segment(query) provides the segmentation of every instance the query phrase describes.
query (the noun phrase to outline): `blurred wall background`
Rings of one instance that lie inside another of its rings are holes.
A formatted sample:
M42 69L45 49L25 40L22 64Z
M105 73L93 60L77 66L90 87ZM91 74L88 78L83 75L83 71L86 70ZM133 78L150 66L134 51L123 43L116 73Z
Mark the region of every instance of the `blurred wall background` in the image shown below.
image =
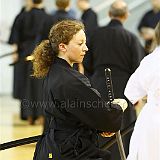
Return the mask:
M10 33L10 29L14 20L15 16L19 13L25 1L26 0L0 0L0 52L0 56L4 54L9 53L13 50L11 46L10 46L6 43L8 39ZM137 30L137 25L140 19L146 11L150 8L151 8L150 1L151 0L124 0L128 3L130 11L130 16L127 22L125 23L125 27L132 32L133 32L138 35ZM11 56L7 56L9 57L1 58L0 61L0 95L11 95L12 91L13 73L13 67L9 66L9 64L13 62L12 61ZM109 18L107 14L108 9L110 5L114 0L90 0L92 8L97 12L99 19L99 25L102 26L106 24L109 20ZM55 9L54 0L44 0L44 4L46 9L48 13ZM76 4L76 0L72 0L72 8L77 11L77 18L79 18L81 14L79 10L77 9Z

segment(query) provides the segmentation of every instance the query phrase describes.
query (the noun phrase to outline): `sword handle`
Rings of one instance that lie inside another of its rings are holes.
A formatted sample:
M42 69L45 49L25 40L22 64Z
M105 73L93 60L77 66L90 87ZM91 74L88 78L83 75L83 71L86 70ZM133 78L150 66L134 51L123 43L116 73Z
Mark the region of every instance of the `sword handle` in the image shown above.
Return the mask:
M113 87L112 83L111 74L111 70L108 68L105 69L105 70L106 84L108 92L109 103L111 104L111 103L114 99Z
M106 84L108 91L108 93L109 103L111 107L111 103L114 99L114 95L112 82L111 75L111 70L108 68L105 69ZM120 129L119 131L115 133L118 146L121 158L121 160L126 160L126 157L123 144L122 139L120 132Z

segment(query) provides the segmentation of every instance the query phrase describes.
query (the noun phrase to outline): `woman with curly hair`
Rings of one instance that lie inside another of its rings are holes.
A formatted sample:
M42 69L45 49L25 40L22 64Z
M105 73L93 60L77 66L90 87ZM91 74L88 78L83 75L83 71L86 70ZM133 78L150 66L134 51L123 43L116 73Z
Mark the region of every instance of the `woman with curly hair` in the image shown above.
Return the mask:
M37 144L35 153L34 160L46 160L50 159L59 160L87 160L95 159L108 160L109 156L108 151L103 151L99 149L97 142L97 134L101 133L104 136L112 136L114 132L118 131L120 127L123 112L121 106L117 104L112 104L109 106L106 102L102 100L98 92L92 88L88 79L82 74L73 69L72 67L74 63L81 63L84 57L85 53L88 49L86 45L86 37L84 31L84 27L81 22L72 20L64 20L54 25L50 30L49 39L42 42L35 50L33 54L34 59L33 62L34 76L38 78L44 78L44 102L46 121L44 132L41 138Z

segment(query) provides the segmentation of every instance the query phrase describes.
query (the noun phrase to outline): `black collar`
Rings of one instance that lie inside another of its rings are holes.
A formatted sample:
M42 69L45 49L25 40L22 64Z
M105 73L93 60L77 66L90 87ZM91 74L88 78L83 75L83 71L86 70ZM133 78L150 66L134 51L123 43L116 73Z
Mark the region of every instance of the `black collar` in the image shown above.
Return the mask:
M59 64L64 66L67 67L71 68L70 64L65 60L61 58L57 57L54 59L54 64Z
M108 26L112 27L117 26L121 26L122 27L123 26L121 22L120 21L116 19L112 19L109 23Z

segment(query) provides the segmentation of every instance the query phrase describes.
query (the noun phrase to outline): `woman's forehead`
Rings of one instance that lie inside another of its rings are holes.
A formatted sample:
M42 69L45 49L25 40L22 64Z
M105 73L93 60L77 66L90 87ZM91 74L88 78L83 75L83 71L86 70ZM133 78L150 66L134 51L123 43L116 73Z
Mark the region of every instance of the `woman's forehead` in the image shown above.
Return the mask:
M72 40L85 40L86 38L85 32L82 30L78 31L73 37Z

